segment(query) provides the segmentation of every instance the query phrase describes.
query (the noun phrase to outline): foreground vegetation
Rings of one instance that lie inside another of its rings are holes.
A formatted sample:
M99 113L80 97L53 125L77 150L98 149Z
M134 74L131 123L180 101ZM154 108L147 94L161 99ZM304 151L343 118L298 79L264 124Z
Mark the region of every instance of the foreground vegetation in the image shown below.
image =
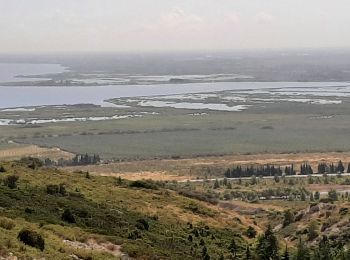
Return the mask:
M121 178L94 176L87 172L80 172L69 173L52 168L42 167L39 160L28 158L19 161L2 163L0 169L0 254L4 257L14 255L21 258L75 259L110 259L131 257L141 259L293 259L350 259L346 249L350 241L348 234L350 227L350 206L348 194L335 191L331 188L342 184L346 189L348 178L343 176L323 177L293 178L293 182L288 181L282 177L278 179L267 179L255 178L244 180L207 181L200 183L159 182L148 180L128 181ZM328 193L318 192L317 179L323 184L326 177Z

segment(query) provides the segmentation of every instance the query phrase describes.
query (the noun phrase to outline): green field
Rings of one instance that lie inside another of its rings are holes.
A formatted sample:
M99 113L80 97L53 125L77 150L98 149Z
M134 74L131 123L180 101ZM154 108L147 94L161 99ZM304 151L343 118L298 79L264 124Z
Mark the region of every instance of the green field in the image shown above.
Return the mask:
M132 115L138 115L138 117L114 120L91 121L81 122L61 122L31 125L1 126L0 147L8 146L8 141L24 144L35 144L45 147L57 147L75 153L98 153L105 159L126 160L157 158L187 157L210 155L261 153L307 152L316 151L350 151L350 141L348 137L350 126L350 105L349 98L342 98L342 104L317 104L290 102L251 103L252 107L243 111L235 112L204 110L146 107L142 107L135 104L129 108L102 108L97 106L87 105L68 106L64 108L47 107L39 108L32 112L15 113L22 117L42 119L74 117L104 117ZM12 118L15 112L1 112L1 118ZM119 104L125 104L126 100L114 100ZM220 102L212 98L204 102ZM225 103L238 106L243 103ZM200 115L192 115L197 113L205 113ZM267 97L259 95L262 99Z

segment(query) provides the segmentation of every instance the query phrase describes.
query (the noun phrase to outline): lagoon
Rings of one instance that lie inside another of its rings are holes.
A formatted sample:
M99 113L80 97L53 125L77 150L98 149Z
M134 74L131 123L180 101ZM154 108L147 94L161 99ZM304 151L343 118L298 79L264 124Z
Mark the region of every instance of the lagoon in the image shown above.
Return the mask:
M239 92L242 91L253 91L266 90L267 92L274 91L283 91L283 89L296 89L301 93L306 90L311 91L316 88L321 96L322 94L321 88L324 93L332 93L339 96L346 94L349 90L349 83L329 82L217 82L215 83L170 84L148 85L120 85L100 86L78 87L40 87L32 86L24 87L0 86L0 108L31 107L39 106L58 105L91 104L104 106L109 104L104 101L114 98L167 95L197 93L205 93L219 91L230 90Z

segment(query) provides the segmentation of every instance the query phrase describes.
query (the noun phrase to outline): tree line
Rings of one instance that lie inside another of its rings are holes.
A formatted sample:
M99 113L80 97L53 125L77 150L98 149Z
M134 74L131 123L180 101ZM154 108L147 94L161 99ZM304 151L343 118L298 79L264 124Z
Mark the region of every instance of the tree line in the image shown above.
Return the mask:
M260 165L240 166L240 165L227 169L224 173L225 178L237 178L257 176L261 176L265 177L270 176L279 176L288 175L286 176L295 175L311 175L315 173L311 165L307 163L301 164L298 173L293 164L289 166L284 167L272 165ZM327 164L323 162L318 164L317 169L317 174L340 174L345 172L345 167L343 162L339 161L335 166L335 163ZM346 173L350 173L350 164L349 162Z
M101 157L97 154L89 154L85 153L87 154L79 154L75 155L72 159L65 159L61 158L57 161L52 160L48 158L46 158L43 162L45 166L78 166L89 165L93 165L97 164L101 162Z

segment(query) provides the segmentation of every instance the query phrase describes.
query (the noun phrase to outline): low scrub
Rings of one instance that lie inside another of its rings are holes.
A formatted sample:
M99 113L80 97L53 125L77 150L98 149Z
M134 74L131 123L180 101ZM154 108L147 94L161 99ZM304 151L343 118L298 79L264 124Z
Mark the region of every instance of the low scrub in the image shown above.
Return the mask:
M1 217L0 220L0 227L4 229L9 230L13 229L15 226L15 222L10 219L5 217Z
M129 185L130 187L143 188L147 189L151 189L155 190L159 188L158 187L157 183L151 180L139 180L135 181L132 181Z

